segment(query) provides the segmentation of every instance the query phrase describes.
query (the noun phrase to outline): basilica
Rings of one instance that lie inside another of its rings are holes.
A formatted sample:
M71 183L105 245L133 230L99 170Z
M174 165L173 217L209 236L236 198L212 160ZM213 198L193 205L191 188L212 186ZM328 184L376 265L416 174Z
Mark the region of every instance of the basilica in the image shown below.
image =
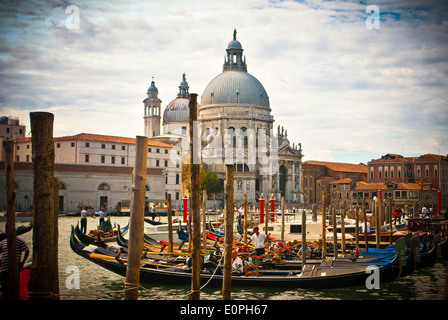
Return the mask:
M235 202L240 203L243 199L243 195L247 194L248 202L256 202L260 196L269 197L274 196L278 202L283 195L288 202L303 202L301 168L303 154L300 143L290 143L286 130L280 126L275 126L268 94L262 84L254 76L247 72L247 66L241 43L237 39L235 29L233 38L228 44L221 73L212 79L204 90L198 102L198 119L195 130L199 137L201 163L206 169L217 173L218 177L225 180L225 164L235 164L234 178ZM189 125L189 86L184 72L179 87L179 93L165 108L162 120L161 101L158 97L158 90L153 79L143 102L145 135L152 139L174 145L171 160L176 163L189 161Z

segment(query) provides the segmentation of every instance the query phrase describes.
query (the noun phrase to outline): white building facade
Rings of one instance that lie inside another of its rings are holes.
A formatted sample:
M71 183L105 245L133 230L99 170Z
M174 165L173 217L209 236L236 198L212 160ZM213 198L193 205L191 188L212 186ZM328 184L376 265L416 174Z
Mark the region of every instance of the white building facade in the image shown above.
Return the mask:
M237 203L242 202L245 193L249 202L256 202L261 195L265 197L273 195L279 201L283 195L286 201L295 202L302 202L301 165L303 155L300 144L290 144L285 130L279 126L275 129L268 95L262 84L253 76L247 72L247 67L241 43L237 40L235 31L233 40L228 44L222 73L210 81L198 102L198 112L197 131L201 151L198 157L207 169L218 174L219 178L225 180L225 164L235 164L234 196ZM175 145L176 150L182 150L177 160L189 154L189 87L184 73L177 98L170 102L165 109L163 119L163 134L153 138Z

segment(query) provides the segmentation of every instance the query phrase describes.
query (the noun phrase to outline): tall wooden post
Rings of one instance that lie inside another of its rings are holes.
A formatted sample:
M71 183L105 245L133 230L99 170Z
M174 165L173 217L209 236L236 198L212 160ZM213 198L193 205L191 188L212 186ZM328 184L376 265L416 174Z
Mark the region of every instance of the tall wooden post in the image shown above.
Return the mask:
M305 268L306 262L307 249L306 234L306 211L304 210L302 210L302 231L301 229L302 235L301 241L302 243L302 270Z
M168 239L169 243L168 246L168 250L171 254L173 251L173 233L172 214L172 210L171 195L169 192L167 195L167 210L168 230Z
M234 204L234 164L230 165L226 165L226 181L225 200L226 204L225 223L225 242L224 257L223 280L223 285L222 289L223 295L223 300L230 300L231 296L231 283L232 261L233 235Z
M249 214L248 209L247 198L247 194L244 194L243 200L244 214L244 225L243 242L246 243L247 243L247 219Z
M207 190L204 189L203 191L202 198L202 232L203 246L203 250L206 250L207 246L207 242L206 231L207 231L206 224L206 214L207 210L206 206L207 200Z
M374 205L375 209L374 211L375 215L374 214L375 219L376 229L376 247L379 248L380 248L380 243L381 231L380 233L381 226L379 223L379 215L380 211L379 209L380 205L378 197L377 196L374 202L376 204Z
M269 198L266 198L265 209L265 233L268 238L268 227L270 218L269 217L269 204L267 200Z
M355 230L355 247L358 251L359 245L359 207L357 203L355 210L355 217L356 221Z
M259 222L260 224L264 223L264 204L265 200L262 194L259 200Z
M28 293L29 299L33 299L58 300L59 298L53 290L58 284L58 270L54 269L55 264L54 259L58 260L57 251L53 249L59 245L55 243L54 208L54 151L53 132L54 114L43 112L31 112L30 117L32 140L33 185L33 248L32 265L28 287Z
M189 107L190 112L189 117L190 129L189 127L190 139L190 158L191 188L190 216L192 217L191 221L192 225L192 241L190 240L192 247L192 269L191 290L189 294L189 300L199 300L200 296L201 247L200 200L199 184L200 162L198 155L199 147L197 129L197 94L194 93L190 94Z
M341 246L342 256L344 257L346 253L346 247L345 228L345 206L344 202L342 202L340 207L341 209Z
M322 248L322 259L326 259L327 246L326 239L326 233L327 229L326 220L327 220L326 215L326 195L325 191L322 191L322 241L323 239Z
M127 300L138 300L138 293L140 274L140 262L143 249L144 216L145 198L145 189L147 170L147 160L148 138L143 136L136 136L136 151L135 164L133 172L133 180L131 202L131 209L129 235L129 241L128 258L126 272L126 279L124 299Z
M59 189L60 191L59 180L55 176L54 181L54 213L53 217L54 229L54 236L53 240L55 244L58 244L59 237L58 226L59 202ZM60 291L59 290L59 280L58 273L56 273L57 281L53 281L53 293L58 296L59 296ZM53 266L54 270L59 270L59 266L58 259L56 258L53 262ZM53 247L53 256L58 257L58 247L57 245Z
M336 210L336 206L335 206L331 209L333 209L332 213L333 225L333 232L334 250L334 258L337 258L338 254L338 249L337 230L337 219Z
M368 241L367 224L367 220L366 205L366 201L364 197L363 196L362 205L363 214L364 222L364 226L365 244L365 250L368 251Z
M11 141L3 141L3 146L5 153L5 167L6 187L7 221L6 230L8 250L8 257L16 257L17 254L15 219L16 195L14 191L14 141L10 140ZM19 300L19 268L17 259L8 258L8 300ZM6 297L4 297L5 301Z
M389 220L389 242L391 246L392 244L392 236L393 232L392 225L392 210L393 202L392 198L389 198L389 208L388 212Z
M283 195L281 198L281 239L284 240L285 222L285 200Z

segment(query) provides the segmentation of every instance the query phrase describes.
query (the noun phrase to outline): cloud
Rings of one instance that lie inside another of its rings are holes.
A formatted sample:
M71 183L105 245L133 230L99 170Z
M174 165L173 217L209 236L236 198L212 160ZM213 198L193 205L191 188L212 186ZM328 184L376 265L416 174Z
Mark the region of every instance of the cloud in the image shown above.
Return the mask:
M269 94L275 125L285 126L292 142L301 142L306 159L335 160L352 156L353 162L369 161L364 155L378 153L398 153L402 151L448 153L446 121L448 117L446 86L448 74L448 5L430 1L376 1L380 11L380 29L368 30L365 24L367 3L347 1L152 1L138 4L128 1L73 2L80 8L80 30L68 30L64 25L69 14L64 9L73 3L34 0L11 5L2 3L0 45L0 114L16 110L22 120L23 111L48 110L55 112L55 135L62 135L86 132L131 136L143 134L143 99L154 75L164 107L176 97L182 73L186 73L191 91L201 95L210 80L221 72L225 50L235 27L245 52L249 72L261 82Z

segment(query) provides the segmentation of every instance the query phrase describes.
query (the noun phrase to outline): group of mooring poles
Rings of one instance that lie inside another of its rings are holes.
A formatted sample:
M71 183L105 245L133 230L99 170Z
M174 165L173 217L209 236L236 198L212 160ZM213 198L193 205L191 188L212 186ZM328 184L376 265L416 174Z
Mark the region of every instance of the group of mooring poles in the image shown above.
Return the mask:
M375 235L376 247L380 249L381 243L381 228L385 221L386 220L389 224L389 244L393 244L392 237L393 230L392 227L392 213L393 204L392 199L389 199L389 204L383 208L381 200L381 190L378 190L378 198L374 199L372 218L374 225L376 228ZM360 246L359 234L360 234L359 225L366 224L368 220L366 206L366 199L362 198L362 217L360 217L360 210L359 205L355 205L355 245L356 251ZM346 246L345 217L347 210L344 203L339 203L340 217L341 239L340 243L342 256L347 253ZM337 206L330 206L328 211L331 216L331 223L333 226L333 237L334 257L338 257L338 238L337 225L338 227L336 211L337 213ZM322 258L325 259L327 250L326 232L327 227L326 222L326 194L323 190L322 195L322 237L323 241L322 252ZM368 234L366 234L367 227L364 225L364 248L367 252L369 248L369 243ZM306 217L303 215L302 220L306 222ZM360 218L362 218L362 223L360 223ZM383 209L385 210L383 215Z

